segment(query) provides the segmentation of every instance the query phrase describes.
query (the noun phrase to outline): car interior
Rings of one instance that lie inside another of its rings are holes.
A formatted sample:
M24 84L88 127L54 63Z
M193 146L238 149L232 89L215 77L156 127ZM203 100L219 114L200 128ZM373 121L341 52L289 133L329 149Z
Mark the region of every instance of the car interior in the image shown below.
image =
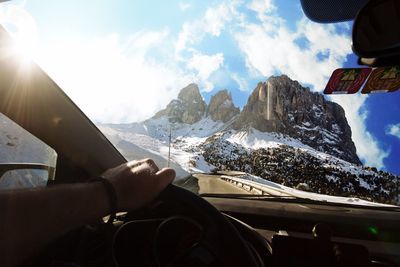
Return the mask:
M299 199L288 201L277 199L266 202L251 198L233 196L197 195L179 185L170 185L151 205L126 213L118 213L112 225L100 220L96 225L84 226L56 240L41 254L27 261L23 266L212 266L400 266L400 211L398 206L376 207L358 206ZM54 149L57 154L56 169L52 166L21 164L0 165L0 173L19 168L45 169L49 171L48 187L72 183L84 182L100 175L109 168L125 163L126 159L121 154L97 127L45 72L36 64L28 74L19 72L17 64L11 60L0 57L0 112ZM335 5L325 5L326 1L302 0L301 4L305 14L312 20L321 23L331 23L353 19L353 49L362 64L372 67L397 65L400 54L398 31L384 30L399 26L400 1L392 0L357 0L353 1L339 0L331 1ZM0 28L0 50L5 50L12 40L5 28ZM380 24L391 25L391 27L375 27ZM80 262L74 265L67 262Z

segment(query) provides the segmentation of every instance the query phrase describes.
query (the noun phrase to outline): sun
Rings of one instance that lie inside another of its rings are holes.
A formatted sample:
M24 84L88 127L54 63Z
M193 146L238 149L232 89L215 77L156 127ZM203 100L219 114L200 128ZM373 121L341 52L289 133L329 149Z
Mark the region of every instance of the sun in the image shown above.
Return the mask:
M29 66L36 57L37 53L37 44L35 36L33 36L29 33L19 31L18 33L12 34L12 38L11 51L13 57L23 66Z
M8 56L11 56L15 60L22 65L30 65L32 61L36 59L37 53L38 38L37 34L38 30L34 18L20 5L10 4L2 7L2 11L0 19L0 33L2 40L7 40L7 44L5 48Z

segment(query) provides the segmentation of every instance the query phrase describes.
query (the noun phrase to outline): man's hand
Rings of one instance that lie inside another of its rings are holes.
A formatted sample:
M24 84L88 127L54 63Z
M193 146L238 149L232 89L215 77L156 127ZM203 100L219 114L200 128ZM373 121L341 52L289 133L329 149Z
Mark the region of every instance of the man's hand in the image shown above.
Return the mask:
M0 191L0 266L16 266L48 245L62 235L72 230L99 219L107 215L109 211L109 202L104 186L98 183L79 183L37 189ZM115 188L117 195L119 211L128 211L136 209L150 202L175 178L175 170L168 169L159 170L154 161L148 159L134 162L130 162L107 171L103 176L111 182Z
M102 176L110 181L114 186L117 194L118 204L118 211L128 211L136 209L148 203L152 200L174 180L175 176L175 172L173 169L167 168L160 170L152 159L145 159L138 161L132 161L109 170L105 172Z

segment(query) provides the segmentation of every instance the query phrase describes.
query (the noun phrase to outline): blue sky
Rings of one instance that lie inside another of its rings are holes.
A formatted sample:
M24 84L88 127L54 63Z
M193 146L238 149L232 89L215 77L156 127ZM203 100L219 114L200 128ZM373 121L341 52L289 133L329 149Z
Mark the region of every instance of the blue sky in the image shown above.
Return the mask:
M351 50L351 22L332 25L321 25L309 21L301 11L299 1L258 0L240 1L123 1L87 0L78 2L45 0L39 1L26 0L6 2L0 5L0 21L15 37L25 51L48 72L51 76L84 111L95 122L128 122L144 120L166 105L171 99L175 98L181 88L192 82L198 83L206 102L216 91L227 88L231 91L235 104L241 107L246 103L247 98L258 82L266 80L269 76L283 73L316 91L322 91L333 70L339 67L357 66L356 59ZM352 130L358 153L364 163L400 174L400 130L399 107L400 93L367 96L335 96L330 98L343 106Z

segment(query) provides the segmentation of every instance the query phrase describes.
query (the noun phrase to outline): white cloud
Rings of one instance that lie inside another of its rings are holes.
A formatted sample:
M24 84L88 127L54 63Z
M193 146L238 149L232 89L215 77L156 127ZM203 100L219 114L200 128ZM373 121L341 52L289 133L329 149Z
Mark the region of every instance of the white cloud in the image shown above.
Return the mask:
M293 79L298 80L299 82L313 85L315 90L322 90L333 70L341 66L345 61L347 55L351 53L351 44L349 38L336 33L333 25L324 26L303 20L298 24L296 32L291 32L285 25L269 27L269 23L261 25L255 24L249 24L245 27L243 32L236 33L235 37L238 42L240 48L244 54L248 68L252 71L267 77L279 73L284 73ZM304 38L309 44L308 48L301 47L295 42L299 38ZM318 57L321 52L327 55L326 59L322 60Z
M144 120L150 117L176 97L180 89L190 83L195 82L199 83L204 91L211 91L215 85L209 81L210 75L222 66L224 59L222 52L208 56L190 48L191 56L185 59L185 67L177 63L174 54L174 42L167 28L160 31L141 31L134 33L127 37L116 34L109 34L89 41L75 40L56 40L40 47L37 53L37 61L43 68L77 104L90 118L98 122L127 122ZM15 35L23 30L21 36L26 38L26 32L30 29L36 29L36 23L29 13L21 6L13 5L7 9L1 8L2 20L9 23L9 27ZM209 34L217 35L222 25L220 19L208 10L202 23L207 24ZM163 55L158 58L150 57L155 50ZM218 14L224 15L225 10L218 8ZM37 37L36 31L32 31L33 37Z
M175 44L175 56L177 61L184 62L189 69L193 69L197 71L197 74L195 82L199 82L203 91L211 91L214 87L214 83L209 79L212 73L218 70L223 64L224 57L222 53L217 53L213 55L205 55L194 48L198 44L207 36L215 37L219 37L222 31L227 30L227 25L233 21L240 21L243 19L243 15L236 10L240 2L236 0L232 1L226 1L208 8L201 17L192 21L184 23Z
M183 2L179 2L178 6L181 11L185 11L191 7L191 4L189 3Z
M162 42L166 39L169 34L169 33L168 29L165 29L161 31L141 31L134 34L130 37L126 48L133 50L137 53L138 51L145 52L151 49L152 48L159 46L161 42Z
M304 84L311 84L314 91L322 91L326 84L333 70L342 66L346 60L347 55L352 54L350 37L337 33L337 26L316 24L304 18L297 23L295 31L291 31L274 11L274 7L270 1L266 1L258 16L261 24L247 23L244 27L244 31L234 34L238 44L245 57L246 63L250 73L267 77L282 73ZM337 96L332 99L341 105L345 110L347 120L352 130L352 138L355 143L359 157L368 165L384 168L383 160L388 156L388 152L383 150L379 143L367 129L365 123L367 116L367 111L362 109L366 97L356 95L343 97ZM299 39L304 43L299 45ZM254 9L255 5L249 7ZM261 6L261 2L256 2ZM339 25L345 27L347 25Z
M366 165L370 166L374 166L380 169L384 168L383 160L389 155L389 152L382 149L378 141L367 129L365 123L368 115L368 111L363 108L363 106L368 96L366 95L332 95L331 99L342 106L344 108L346 116L348 122L351 127L352 133L352 138L355 143L358 156L364 161Z
M18 52L22 54L27 57L35 57L36 55L38 43L37 33L38 31L36 24L32 16L26 11L24 7L24 3L18 4L2 3L0 10L0 24L6 28L10 33L12 37L16 44Z
M214 85L208 81L211 74L220 68L223 64L224 58L222 53L218 53L213 55L205 55L200 53L196 53L188 60L187 65L189 69L195 69L198 74L198 79L204 83L204 90L210 92L214 87Z
M249 86L246 80L243 78L237 73L231 73L231 76L234 81L238 84L240 92L241 91L247 91L249 90Z
M240 1L226 1L208 8L200 18L184 23L175 40L168 30L136 32L129 37L112 34L101 36L95 40L82 42L78 40L67 42L63 40L44 46L39 53L40 63L48 72L91 118L103 122L122 122L143 120L151 116L177 95L179 89L191 82L198 82L208 91L214 89L214 84L209 80L213 73L219 70L224 63L224 56L221 52L208 55L194 48L207 36L217 38L224 31L232 35L242 53L236 56L243 56L250 73L267 77L275 74L284 73L304 84L311 84L314 90L321 92L333 70L342 66L351 50L350 38L337 32L337 26L316 24L304 19L300 20L294 29L290 29L278 14L271 0L254 0L245 7L257 13L258 23L245 21L245 15L238 7L243 7ZM344 107L348 121L352 129L352 136L357 148L358 155L369 165L383 167L383 159L389 154L380 148L379 143L367 130L365 123L367 111L362 109L366 96L337 96L332 98ZM0 8L0 23L10 25L11 31L27 44L35 44L37 37L37 29L34 19L21 5L6 4ZM238 85L240 90L249 90L248 86L242 75L232 72L231 77ZM157 50L157 54L163 54L161 59L151 58L152 50ZM179 7L183 10L191 7L182 2ZM298 45L299 39L304 45ZM341 27L349 26L343 23Z
M41 47L35 50L35 59L43 68L90 118L98 122L128 122L144 120L152 116L157 111L165 107L170 100L176 97L180 89L199 78L177 66L173 57L168 57L173 49L173 42L169 39L170 35L168 29L158 31L140 31L126 37L115 34L111 34L88 41L72 40L57 40L53 43L41 44ZM38 43L36 22L30 14L24 9L23 5L8 4L0 7L0 21L12 34L17 41L22 40L22 44L30 45ZM157 61L149 56L149 52L156 48L158 52L166 55L162 61Z
M257 13L259 19L266 19L267 14L272 12L276 10L276 7L273 5L272 0L254 0L246 6L248 7L247 8Z
M218 36L220 35L222 30L224 30L226 23L232 20L233 18L232 16L236 13L234 7L234 5L225 3L223 3L213 8L209 8L206 12L203 20L204 24L204 28L205 32L210 34L213 36Z
M165 32L142 32L135 35L126 42L122 41L120 35L114 34L85 43L79 42L60 43L44 50L41 56L40 64L49 74L83 110L89 117L99 122L127 122L144 120L152 116L178 94L179 90L191 82L193 78L173 64L158 63L151 59L146 57L146 50L143 45L167 42Z
M232 1L228 2L224 2L218 5L208 8L203 16L193 21L184 23L178 37L176 44L176 51L177 55L181 52L188 49L190 50L190 46L198 43L208 34L212 36L216 37L220 36L222 30L224 30L227 23L235 19L241 18L240 14L236 10L237 4L238 6L238 1Z
M396 124L392 124L387 126L385 133L389 135L392 135L400 139L400 123Z

